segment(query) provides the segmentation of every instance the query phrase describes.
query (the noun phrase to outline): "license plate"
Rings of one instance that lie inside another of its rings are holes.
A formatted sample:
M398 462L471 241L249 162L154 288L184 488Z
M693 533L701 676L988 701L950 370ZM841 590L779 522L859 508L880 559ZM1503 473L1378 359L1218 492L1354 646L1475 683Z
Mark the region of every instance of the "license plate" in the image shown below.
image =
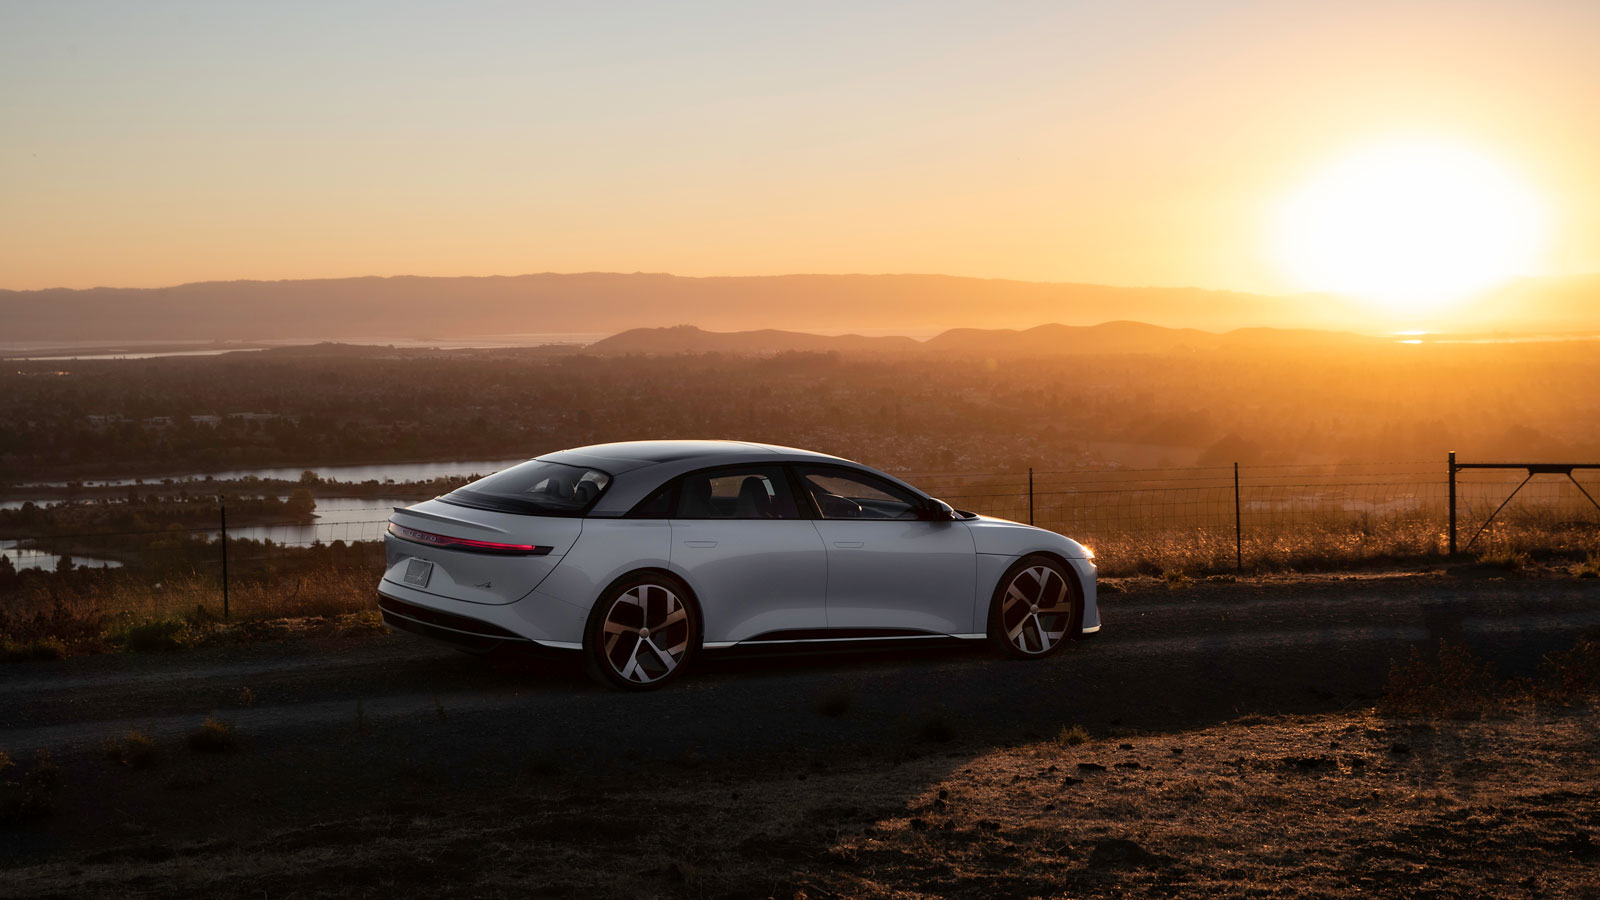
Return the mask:
M420 588L427 586L433 566L432 562L419 559L410 559L402 580L406 583Z

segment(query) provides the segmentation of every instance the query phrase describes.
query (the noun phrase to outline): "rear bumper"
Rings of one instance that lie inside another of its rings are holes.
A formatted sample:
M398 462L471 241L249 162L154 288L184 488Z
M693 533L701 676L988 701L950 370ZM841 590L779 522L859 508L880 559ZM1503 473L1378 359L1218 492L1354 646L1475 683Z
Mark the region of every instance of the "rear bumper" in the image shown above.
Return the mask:
M560 649L580 649L589 609L579 607L533 592L519 602L506 604L485 604L456 599L424 591L385 577L376 587L380 598L386 598L388 607L400 603L415 608L415 612L396 614L420 623L475 635L520 641Z
M422 606L399 599L379 591L379 607L386 624L393 629L408 632L453 645L470 652L486 653L498 647L510 645L531 650L555 650L547 646L485 621Z

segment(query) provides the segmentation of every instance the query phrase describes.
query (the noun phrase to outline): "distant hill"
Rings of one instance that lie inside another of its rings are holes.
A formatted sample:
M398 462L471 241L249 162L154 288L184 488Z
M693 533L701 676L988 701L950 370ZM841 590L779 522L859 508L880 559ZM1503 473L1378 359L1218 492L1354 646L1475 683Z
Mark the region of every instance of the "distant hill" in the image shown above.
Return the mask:
M876 354L914 352L923 348L923 344L911 338L898 336L868 337L857 335L829 336L771 329L735 332L711 332L687 324L668 328L640 328L628 330L590 345L586 352L599 355L667 355L716 352L732 355L763 355L794 351L807 352L839 352L855 354L872 353Z
M1249 325L1303 325L1296 302L1266 296L1182 288L1128 288L918 275L802 275L759 277L689 278L669 275L591 273L449 278L409 277L194 283L169 288L0 291L0 333L6 340L343 340L378 337L435 338L493 334L609 332L692 323L719 330L776 328L815 332L886 330L927 332L956 326L1025 327L1046 320L1088 325L1114 318L1133 318L1176 327L1228 328Z
M1134 320L1168 328L1221 332L1247 327L1348 329L1376 319L1365 307L1322 294L1282 297L1189 288L1116 287L919 275L806 275L694 278L660 274L544 274L504 277L376 277L320 280L205 282L166 288L0 291L0 341L108 341L437 339L506 334L614 333L635 328L662 328L689 322L720 331L783 329L793 332L933 332L948 328L1017 329L1051 321L1079 327L1115 320ZM1450 314L1450 331L1571 331L1600 329L1600 275L1558 279L1530 279L1512 283Z
M1139 322L1116 321L1092 326L1042 325L1024 330L963 328L947 331L929 340L926 346L936 351L965 355L1001 356L1100 353L1160 353L1213 347L1220 337L1216 334L1195 329L1171 329Z
M959 328L948 330L922 343L906 337L829 336L776 330L714 332L691 326L633 329L591 345L583 352L599 355L673 355L717 352L729 355L769 355L786 352L834 352L846 355L903 355L921 353L952 357L1019 358L1091 354L1160 354L1237 349L1255 352L1277 349L1289 351L1318 347L1384 344L1388 340L1340 332L1259 328L1241 329L1221 334L1194 329L1173 329L1136 322L1118 321L1091 326L1043 325L1024 330Z

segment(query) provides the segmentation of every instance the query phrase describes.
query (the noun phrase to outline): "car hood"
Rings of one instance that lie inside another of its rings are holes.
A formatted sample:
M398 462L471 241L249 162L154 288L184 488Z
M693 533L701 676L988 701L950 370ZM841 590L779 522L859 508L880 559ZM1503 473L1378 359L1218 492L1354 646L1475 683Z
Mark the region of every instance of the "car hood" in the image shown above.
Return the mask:
M964 520L972 533L977 553L1017 556L1032 552L1053 552L1073 559L1093 559L1093 553L1079 542L1049 530L990 516L980 515Z

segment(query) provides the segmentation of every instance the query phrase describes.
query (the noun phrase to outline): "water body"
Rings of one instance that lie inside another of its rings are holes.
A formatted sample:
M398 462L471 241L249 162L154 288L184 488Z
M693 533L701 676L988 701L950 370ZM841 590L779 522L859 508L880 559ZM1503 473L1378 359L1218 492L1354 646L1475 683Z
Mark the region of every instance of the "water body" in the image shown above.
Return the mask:
M412 505L421 501L412 499L327 498L317 500L315 523L308 524L255 526L228 529L229 540L239 539L260 541L271 540L274 544L309 545L314 542L330 543L336 540L348 542L382 540L387 521L394 508ZM207 539L215 540L218 532L210 532Z
M234 480L250 477L296 481L307 470L326 480L358 483L371 480L401 482L424 481L445 477L464 477L472 475L488 475L525 461L528 457L514 459L359 465L295 466L227 470L218 472L136 478L89 479L79 482L85 486L130 486L136 483L160 488L167 477L178 483L202 483L208 477L218 480ZM66 488L66 481L20 484L19 488Z
M0 540L0 556L10 560L14 568L20 571L26 569L54 570L60 559L60 555L39 550L19 548L18 541ZM81 556L71 556L70 558L75 566L95 568L122 568L122 562Z
M610 333L519 333L434 339L373 336L326 338L316 337L255 341L239 346L216 347L211 341L153 341L112 343L104 341L55 342L43 341L0 342L0 357L19 360L50 361L125 359L131 360L186 356L209 356L279 347L304 346L330 342L352 345L391 347L399 349L496 349L563 345L582 346L604 339ZM186 344L196 349L182 349Z
M347 542L382 540L392 509L418 503L417 499L369 498L325 498L317 501L315 522L304 524L238 527L228 529L229 540L271 541L277 545L308 546L317 542L327 544L337 540ZM44 550L21 548L16 540L0 541L0 554L10 559L17 570L31 568L54 570L61 556ZM74 566L121 568L122 562L88 556L71 556ZM220 532L210 531L195 535L215 542Z

